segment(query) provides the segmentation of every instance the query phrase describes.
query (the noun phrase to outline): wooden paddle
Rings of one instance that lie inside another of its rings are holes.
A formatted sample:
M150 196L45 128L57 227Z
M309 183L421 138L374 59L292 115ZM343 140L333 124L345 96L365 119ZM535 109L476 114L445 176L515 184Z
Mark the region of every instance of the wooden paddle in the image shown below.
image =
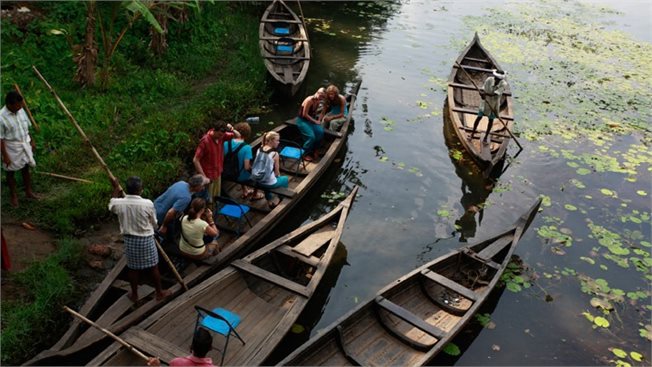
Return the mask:
M82 320L106 334L125 347L147 362L151 359L150 358L134 347L128 343L123 339L117 336L110 331L106 329L73 310L66 306L63 306L64 310L70 313L76 317Z
M40 132L40 128L38 124L36 122L28 106L27 105L26 99L19 87L15 82L13 85L17 93L18 92L23 98L23 106L25 109L27 113L31 123L34 128L36 132Z
M507 125L502 119L495 109L489 104L490 109L493 113L503 125L507 131L511 138L513 138L516 143L522 151L523 148L518 140L507 126ZM477 91L481 94L482 94L481 90L480 89L475 83L473 79L467 71L460 65L458 61L455 61L455 63L458 67L458 68L462 70L469 79Z
M32 67L39 78L46 86L55 98L59 105L85 141L91 149L94 155L108 175L111 183L117 185L120 191L120 196L125 196L124 191L116 177L112 173L108 166L104 161L70 112L61 100L54 89L50 85L34 65ZM175 267L165 252L156 239L155 240L158 248L161 253L173 272L175 276L185 290L189 290L188 289Z

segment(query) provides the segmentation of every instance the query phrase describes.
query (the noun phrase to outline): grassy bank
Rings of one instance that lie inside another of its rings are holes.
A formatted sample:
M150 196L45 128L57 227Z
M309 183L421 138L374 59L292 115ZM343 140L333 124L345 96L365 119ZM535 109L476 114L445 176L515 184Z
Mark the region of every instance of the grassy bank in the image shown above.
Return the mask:
M201 3L201 11L189 10L186 22L169 22L168 51L162 56L155 55L148 50L149 26L144 22L137 22L127 31L114 56L108 86L102 87L82 88L72 80L75 70L71 45L83 43L86 7L84 2L29 2L32 18L26 23L2 17L2 96L16 83L20 86L30 108L42 130L35 135L37 171L50 172L92 180L91 185L34 174L35 190L45 196L39 202L29 202L23 198L19 176L19 210L8 206L8 189L2 185L2 212L20 220L26 218L62 236L83 234L83 228L111 217L106 209L111 189L107 176L45 86L37 79L30 66L35 65L57 92L115 176L122 180L134 173L142 177L146 186L144 196L154 198L170 184L188 173L188 164L199 137L215 120L238 121L266 101L269 95L265 85L265 68L259 56L257 41L258 22L262 5L249 3ZM2 306L2 364L14 364L22 361L33 353L52 344L52 334L43 331L60 312L60 305L69 302L75 293L68 262L59 255L54 256L26 271L26 278L42 279L43 286L31 286L29 281L24 283L32 292L26 301ZM128 21L119 17L116 23L117 30ZM59 251L70 252L70 246L62 246Z

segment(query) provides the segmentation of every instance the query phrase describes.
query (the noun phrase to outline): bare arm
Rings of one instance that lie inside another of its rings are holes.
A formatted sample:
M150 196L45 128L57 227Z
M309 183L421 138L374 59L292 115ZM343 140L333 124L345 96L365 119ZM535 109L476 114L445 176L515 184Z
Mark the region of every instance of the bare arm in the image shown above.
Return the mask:
M300 116L301 117L315 124L320 124L319 120L314 118L307 113L307 111L310 111L312 106L314 103L314 98L310 97L307 97L302 104Z
M165 234L167 231L167 227L170 222L172 222L176 216L177 212L176 210L172 208L173 209L168 210L159 229L159 233Z
M279 177L280 175L280 165L279 156L278 154L274 154L274 172L276 177Z
M201 166L199 159L200 159L198 155L196 153L195 156L193 158L193 164L197 172L205 176L203 169Z
M6 150L5 142L4 139L0 139L0 144L1 156L3 163L7 166L11 165L11 160Z

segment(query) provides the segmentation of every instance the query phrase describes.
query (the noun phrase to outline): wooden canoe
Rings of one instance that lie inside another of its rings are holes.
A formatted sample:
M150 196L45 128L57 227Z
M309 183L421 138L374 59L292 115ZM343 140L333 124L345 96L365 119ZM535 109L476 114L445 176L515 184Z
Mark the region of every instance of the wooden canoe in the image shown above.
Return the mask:
M225 365L260 365L290 329L314 293L332 259L340 239L349 210L358 189L356 185L348 197L334 209L314 222L303 226L263 247L245 258L233 261L229 266L171 302L138 325L127 330L121 336L125 341L148 355L159 357L163 363L169 364L171 359L189 354L188 347L191 342L197 316L195 305L208 309L222 307L240 316L242 321L235 329L246 344L234 338L230 339L224 361ZM143 364L142 360L130 350L116 342L91 361L88 365L132 365ZM215 333L214 348L208 355L218 365L225 339Z
M508 263L520 238L534 218L541 203L540 198L510 229L487 240L455 250L424 265L388 285L377 293L375 298L359 306L323 330L280 362L279 365L299 365L418 366L426 364L468 323L496 285Z
M311 55L309 42L305 25L301 19L288 6L283 0L274 0L267 8L261 18L259 28L259 46L266 67L274 81L282 88L284 93L294 95L305 78L309 67Z
M481 100L480 95L474 84L479 88L483 86L485 79L492 74L492 69L501 69L498 63L482 45L476 32L470 44L465 48L457 59L448 78L447 97L447 105L448 113L455 131L463 147L467 150L483 171L490 171L498 162L504 158L510 139L509 131L513 128L512 94L509 85L503 96L498 113L507 126L495 118L490 134L490 143L486 145L481 142L485 134L489 120L485 115L480 122L474 138L469 141L475 119L476 119ZM456 64L462 65L460 69Z
M221 218L216 221L221 232L219 242L223 247L219 254L199 262L191 263L181 274L186 284L191 287L227 265L231 261L256 245L264 235L270 232L309 191L327 170L345 145L361 80L354 84L349 96L348 101L349 114L339 133L326 130L324 141L325 149L321 158L314 162L307 162L297 170L291 167L282 173L290 176L289 188L272 189L282 201L271 211L265 200L251 201L244 202L252 208L248 215L252 226L245 226L243 232L238 236L229 224ZM178 283L170 286L173 295L162 301L156 301L151 287L145 285L138 288L142 303L137 309L132 309L132 304L128 297L129 288L126 271L126 261L123 257L93 292L78 312L114 333L120 333L139 321L182 293L183 289ZM25 364L29 365L54 363L61 365L74 364L67 362L79 359L79 353L107 337L103 334L75 319L63 337L51 348L42 352ZM301 143L301 135L293 118L273 129L279 133L282 139ZM232 182L223 181L223 189L233 198L238 198L242 195L240 185ZM258 138L251 143L254 153L259 149L263 138ZM159 266L165 266L160 261Z

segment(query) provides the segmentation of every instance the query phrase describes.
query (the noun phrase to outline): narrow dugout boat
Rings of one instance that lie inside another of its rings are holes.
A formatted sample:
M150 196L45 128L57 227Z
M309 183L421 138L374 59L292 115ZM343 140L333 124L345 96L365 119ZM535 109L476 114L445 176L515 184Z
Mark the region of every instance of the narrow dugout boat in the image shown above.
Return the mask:
M309 42L304 22L288 6L283 0L274 0L267 8L261 18L259 28L259 40L260 50L266 67L273 79L286 94L294 95L305 78L309 67L311 55Z
M176 357L188 355L197 318L196 305L210 310L219 306L238 315L242 321L234 328L244 343L232 336L228 344L223 365L260 365L290 329L314 293L332 259L340 239L349 210L358 189L356 185L348 197L330 212L314 222L303 226L263 247L245 258L233 261L231 265L168 304L138 325L127 330L121 336L125 341L148 355L159 357L164 364ZM91 361L89 365L141 365L145 362L130 350L116 342ZM208 355L217 364L221 359L220 351L224 349L225 338L214 333L213 348Z
M510 229L487 240L451 252L407 274L379 291L374 299L357 307L316 335L279 363L279 365L302 365L315 366L319 365L398 366L418 366L428 364L454 336L468 323L496 285L508 263L521 236L535 217L541 202L540 198Z
M490 143L486 145L481 142L488 125L488 119L485 115L479 123L474 139L469 140L481 101L480 94L475 86L482 89L485 79L491 75L494 69L502 69L498 63L482 45L476 32L470 44L465 48L457 59L449 76L447 91L447 109L455 132L464 148L467 150L483 171L488 173L504 158L510 139L510 135L507 129L512 130L514 121L512 106L512 95L509 86L502 97L498 113L507 126L500 122L498 118L494 120L489 139ZM462 68L458 67L458 63Z
M323 155L318 161L310 162L287 160L282 161L283 174L290 176L289 187L269 190L280 197L280 202L274 209L270 209L265 200L241 202L251 208L247 215L251 226L245 224L237 232L233 224L220 217L215 220L221 232L219 242L223 246L219 254L199 262L193 262L180 273L187 285L191 287L227 265L231 261L256 245L262 237L272 230L319 180L331 165L345 145L361 81L356 81L347 98L349 114L339 133L326 130L323 144L324 148ZM78 312L115 334L122 332L182 293L183 289L177 282L170 286L173 295L161 301L155 299L153 288L147 285L139 286L140 305L135 309L127 294L130 290L126 270L126 260L123 256L93 292ZM39 365L48 364L67 365L76 364L87 349L107 337L101 332L74 318L66 333L53 347L40 353L25 364L30 365ZM274 128L283 140L283 144L301 144L301 135L293 118ZM241 200L241 185L233 182L223 181L223 189L232 199ZM263 142L261 137L250 143L254 152L258 150ZM171 252L178 251L176 246L163 246ZM161 259L158 266L166 267Z

